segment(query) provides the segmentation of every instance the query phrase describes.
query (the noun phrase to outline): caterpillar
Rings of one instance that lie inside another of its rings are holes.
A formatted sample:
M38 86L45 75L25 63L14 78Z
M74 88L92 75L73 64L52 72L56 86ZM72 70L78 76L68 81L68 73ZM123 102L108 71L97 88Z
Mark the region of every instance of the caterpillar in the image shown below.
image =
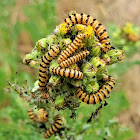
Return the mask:
M59 131L60 127L61 129L62 123L62 118L59 114L55 116L55 122L44 134L44 138L49 138L50 137L58 131Z
M107 97L107 96L111 91L113 88L115 84L115 81L113 77L109 76L109 79L107 83L100 88L102 89L98 89L100 90L94 94L95 93L92 93L89 95L86 93L80 88L78 88L77 93L78 93L77 95L81 101L82 100L84 103L91 104L96 104L100 102Z
M67 50L63 50L59 56L57 60L57 61L59 64L63 61L67 59L74 51L75 53L76 48L77 50L78 48L81 44L83 39L85 36L84 34L81 34L77 35L77 36L74 40L66 49Z
M87 15L82 13L80 14L76 13L72 15L68 15L70 16L64 20L64 24L65 23L69 25L71 24L73 25L78 24L82 24L88 26L88 25L92 26L93 29L95 33L95 35L99 40L100 43L105 45L103 46L105 47L100 48L103 50L101 51L106 53L106 52L111 49L110 39L106 30L101 23L97 22L99 21L89 15Z
M49 51L42 57L39 70L39 89L42 91L46 90L46 85L49 79L49 65L52 60L57 56L60 51L60 48L55 44L56 45L52 45Z
M63 77L66 76L64 77L68 77L76 79L83 79L83 73L79 71L72 69L68 68L64 69L66 68L57 67L53 67L51 71L53 72L53 74L59 75Z
M136 41L140 40L140 35L135 35L131 33L132 34L128 34L126 37L127 39L133 42L138 42Z
M32 108L31 107L28 111L28 115L31 120L35 123L38 123L37 118L37 117L34 113Z
M46 111L42 108L38 110L37 115L38 118L40 122L46 122L48 119L48 112Z
M90 52L86 50L87 51L83 51L79 53L78 54L71 57L61 63L60 64L61 67L66 67L72 64L77 62L81 59L89 55Z

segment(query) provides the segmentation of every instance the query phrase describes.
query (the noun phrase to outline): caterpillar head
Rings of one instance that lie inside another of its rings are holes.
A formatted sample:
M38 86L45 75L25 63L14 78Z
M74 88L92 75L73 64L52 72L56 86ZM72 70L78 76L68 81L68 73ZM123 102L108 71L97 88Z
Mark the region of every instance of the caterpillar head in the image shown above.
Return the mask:
M58 54L60 51L60 47L58 45L54 44L50 46L50 49L53 49L55 52L56 53Z
M38 110L37 115L38 118L40 122L46 122L48 119L48 112L42 108Z

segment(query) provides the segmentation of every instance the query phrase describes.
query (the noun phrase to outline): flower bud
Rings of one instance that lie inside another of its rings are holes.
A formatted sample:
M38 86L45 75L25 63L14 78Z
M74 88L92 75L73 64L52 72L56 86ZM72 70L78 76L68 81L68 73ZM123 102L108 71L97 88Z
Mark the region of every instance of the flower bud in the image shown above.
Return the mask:
M107 65L108 65L118 62L116 61L120 61L124 59L125 57L123 50L111 50L107 52L107 54L110 58L110 62L107 63Z
M102 72L105 68L106 65L104 61L98 57L95 57L90 60L90 61L94 68L97 69L97 73L98 73Z

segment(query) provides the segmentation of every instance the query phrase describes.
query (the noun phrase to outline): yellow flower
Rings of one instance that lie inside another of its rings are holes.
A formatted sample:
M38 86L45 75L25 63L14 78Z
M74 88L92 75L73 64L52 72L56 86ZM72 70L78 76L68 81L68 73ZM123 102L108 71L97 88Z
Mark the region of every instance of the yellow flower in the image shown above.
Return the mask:
M87 37L95 35L94 34L94 32L92 26L87 26L87 28L86 28L84 33Z
M124 28L125 33L128 34L133 33L132 28L132 24L129 22L127 22L125 27Z
M65 23L63 23L59 25L60 34L62 34L62 35L67 33L68 29L73 25L68 25Z
M75 26L75 30L77 30L79 32L85 32L85 26L80 24L78 24Z

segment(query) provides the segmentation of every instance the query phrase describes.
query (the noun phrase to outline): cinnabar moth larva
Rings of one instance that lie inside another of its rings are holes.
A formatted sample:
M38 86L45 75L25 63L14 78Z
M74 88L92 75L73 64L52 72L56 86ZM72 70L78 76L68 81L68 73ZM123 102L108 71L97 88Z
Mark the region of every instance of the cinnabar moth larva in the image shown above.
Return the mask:
M58 132L62 125L62 118L59 114L55 116L55 123L45 132L44 137L44 138L48 138L52 136L54 134Z
M45 54L41 60L39 71L39 88L41 91L45 91L46 89L46 85L49 79L49 66L51 61L57 56L60 51L60 48L56 45L52 45L49 51Z
M60 64L61 67L66 67L70 65L79 61L81 61L79 60L89 55L90 52L86 50L86 51L79 52L79 53L69 58L61 63Z
M115 84L115 81L113 77L109 76L109 80L106 84L101 87L101 89L99 89L99 91L95 93L92 93L89 95L86 93L80 88L78 88L77 93L77 97L78 95L79 99L88 104L96 104L100 102L107 97L107 96L111 91Z
M132 41L133 42L138 42L136 41L140 40L140 35L135 35L131 33L132 34L129 34L126 36L128 40Z
M68 77L76 79L83 79L83 73L79 71L72 69L68 68L64 69L66 68L57 67L53 67L52 70L53 74L59 75L63 77Z

